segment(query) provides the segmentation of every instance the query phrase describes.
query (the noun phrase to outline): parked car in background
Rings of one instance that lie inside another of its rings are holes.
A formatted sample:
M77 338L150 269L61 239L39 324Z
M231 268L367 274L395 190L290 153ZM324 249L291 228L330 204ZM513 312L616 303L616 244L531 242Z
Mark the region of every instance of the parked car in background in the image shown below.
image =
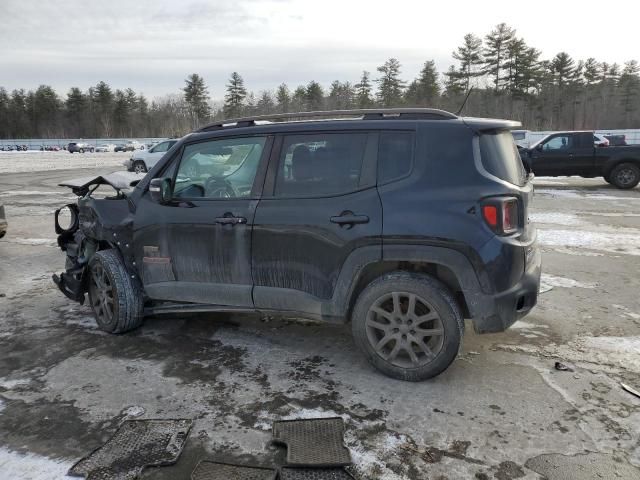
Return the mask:
M113 152L115 148L115 145L111 144L100 144L102 145L98 145L95 149L96 152Z
M127 151L126 146L125 144L116 144L114 148L114 152L125 152Z
M0 238L2 238L5 236L7 229L8 226L5 214L4 206L1 202L0 205Z
M439 109L352 110L350 120L320 120L318 112L287 114L217 122L179 140L145 177L125 172L60 183L78 195L78 201L55 212L59 246L67 253L66 270L52 279L67 297L82 304L87 294L99 328L116 334L140 327L146 314L222 311L258 312L336 322L350 322L356 346L375 368L396 379L418 381L441 374L460 352L467 317L478 333L501 332L531 311L537 301L542 266L535 225L528 220L533 194L532 180L524 171L509 129L521 124L504 120L462 118ZM94 185L112 185L120 194L100 199L91 196ZM62 210L73 222L57 222ZM263 119L297 120L260 124ZM322 112L329 119L346 113ZM201 167L194 173L191 167L196 160Z
M609 145L612 146L627 146L628 144L626 140L626 136L624 135L605 135L605 139L609 140Z
M599 147L604 147L609 146L610 142L604 135L596 133L593 133L594 146Z
M174 144L177 143L177 140L167 140L158 143L147 150L134 151L132 157L123 163L127 168L128 171L133 171L137 173L144 173L151 169Z
M82 153L89 152L93 153L95 151L95 147L94 146L83 143L70 142L67 146L67 150L71 153Z
M580 132L571 131L567 132L558 132L547 136L527 149L519 149L524 165L538 176L578 176L589 178L601 176L609 183L621 189L627 189L635 187L640 181L640 146L609 146L605 148L596 147L594 143L594 133L590 131Z

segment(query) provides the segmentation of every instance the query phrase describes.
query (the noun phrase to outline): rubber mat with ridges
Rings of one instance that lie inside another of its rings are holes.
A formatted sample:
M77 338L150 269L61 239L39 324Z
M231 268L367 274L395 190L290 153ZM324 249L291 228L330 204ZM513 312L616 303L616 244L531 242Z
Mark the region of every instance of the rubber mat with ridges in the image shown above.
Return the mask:
M221 463L209 461L201 461L194 470L191 475L191 480L275 480L277 475L277 471L272 469L239 465Z
M135 480L147 466L159 466L172 464L176 462L185 444L192 422L191 420L130 420L124 422L106 443L78 462L69 471L69 475L76 476L84 476L89 480Z
M290 468L286 467L281 469L280 474L280 480L354 480L350 474L341 467L333 468Z
M351 463L350 452L343 444L344 426L342 418L337 417L333 418L324 418L278 421L273 423L273 434L275 442L287 444L287 464L296 466L325 467L345 466Z

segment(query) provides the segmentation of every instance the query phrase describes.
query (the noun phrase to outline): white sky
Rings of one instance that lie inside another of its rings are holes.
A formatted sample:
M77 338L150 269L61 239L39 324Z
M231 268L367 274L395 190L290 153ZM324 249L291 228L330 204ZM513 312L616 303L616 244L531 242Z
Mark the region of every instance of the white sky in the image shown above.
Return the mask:
M413 79L426 59L435 60L439 70L444 72L452 62L451 53L460 43L466 32L484 37L497 23L505 22L548 59L563 49L577 60L592 56L601 61L622 63L633 58L640 60L640 1L622 0L610 4L588 1L539 0L528 2L513 0L452 1L404 0L208 0L0 0L0 85L8 89L50 84L64 95L71 86L78 86L84 90L102 79L115 88L129 87L150 97L179 92L187 75L196 72L204 76L214 100L220 100L230 73L235 70L244 77L246 86L257 93L264 89L273 89L284 80L292 89L313 79L327 87L333 79L356 81L364 69L376 76L375 68L392 55L401 61L403 79Z

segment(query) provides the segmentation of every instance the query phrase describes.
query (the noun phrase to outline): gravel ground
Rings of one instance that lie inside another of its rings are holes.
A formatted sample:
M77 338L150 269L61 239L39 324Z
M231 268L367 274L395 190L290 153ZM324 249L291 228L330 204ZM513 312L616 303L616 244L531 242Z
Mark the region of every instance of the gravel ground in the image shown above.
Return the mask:
M116 337L98 331L87 306L74 305L58 292L49 277L64 266L64 256L55 245L51 212L74 196L55 185L63 179L110 172L126 158L126 154L0 154L0 199L6 206L10 229L0 246L0 478L41 480L62 478L73 463L106 440L124 418L193 418L196 422L179 463L144 473L143 478L186 479L200 458L269 464L282 457L283 451L268 445L273 419L341 415L347 424L346 441L355 463L356 479L552 479L640 478L640 400L620 388L621 381L640 390L640 190L617 191L598 179L538 179L533 219L538 222L544 262L543 292L537 309L505 333L476 336L469 324L463 350L450 369L432 381L412 384L392 380L377 373L356 353L347 327L224 315L151 317L140 330ZM571 366L574 372L554 370L556 360Z

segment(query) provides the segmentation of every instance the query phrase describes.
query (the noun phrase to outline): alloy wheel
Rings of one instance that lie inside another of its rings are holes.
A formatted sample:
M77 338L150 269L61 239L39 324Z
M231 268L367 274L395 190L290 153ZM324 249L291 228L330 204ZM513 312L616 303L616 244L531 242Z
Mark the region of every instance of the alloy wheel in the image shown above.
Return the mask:
M105 270L99 263L95 263L91 269L90 286L89 285L90 300L95 314L99 323L106 325L110 325L115 321L114 293L114 289L110 279Z
M367 338L378 355L393 365L402 368L414 368L423 366L433 361L442 349L444 342L444 328L440 315L430 303L414 293L402 292L391 292L378 298L367 312L367 317L365 322Z

